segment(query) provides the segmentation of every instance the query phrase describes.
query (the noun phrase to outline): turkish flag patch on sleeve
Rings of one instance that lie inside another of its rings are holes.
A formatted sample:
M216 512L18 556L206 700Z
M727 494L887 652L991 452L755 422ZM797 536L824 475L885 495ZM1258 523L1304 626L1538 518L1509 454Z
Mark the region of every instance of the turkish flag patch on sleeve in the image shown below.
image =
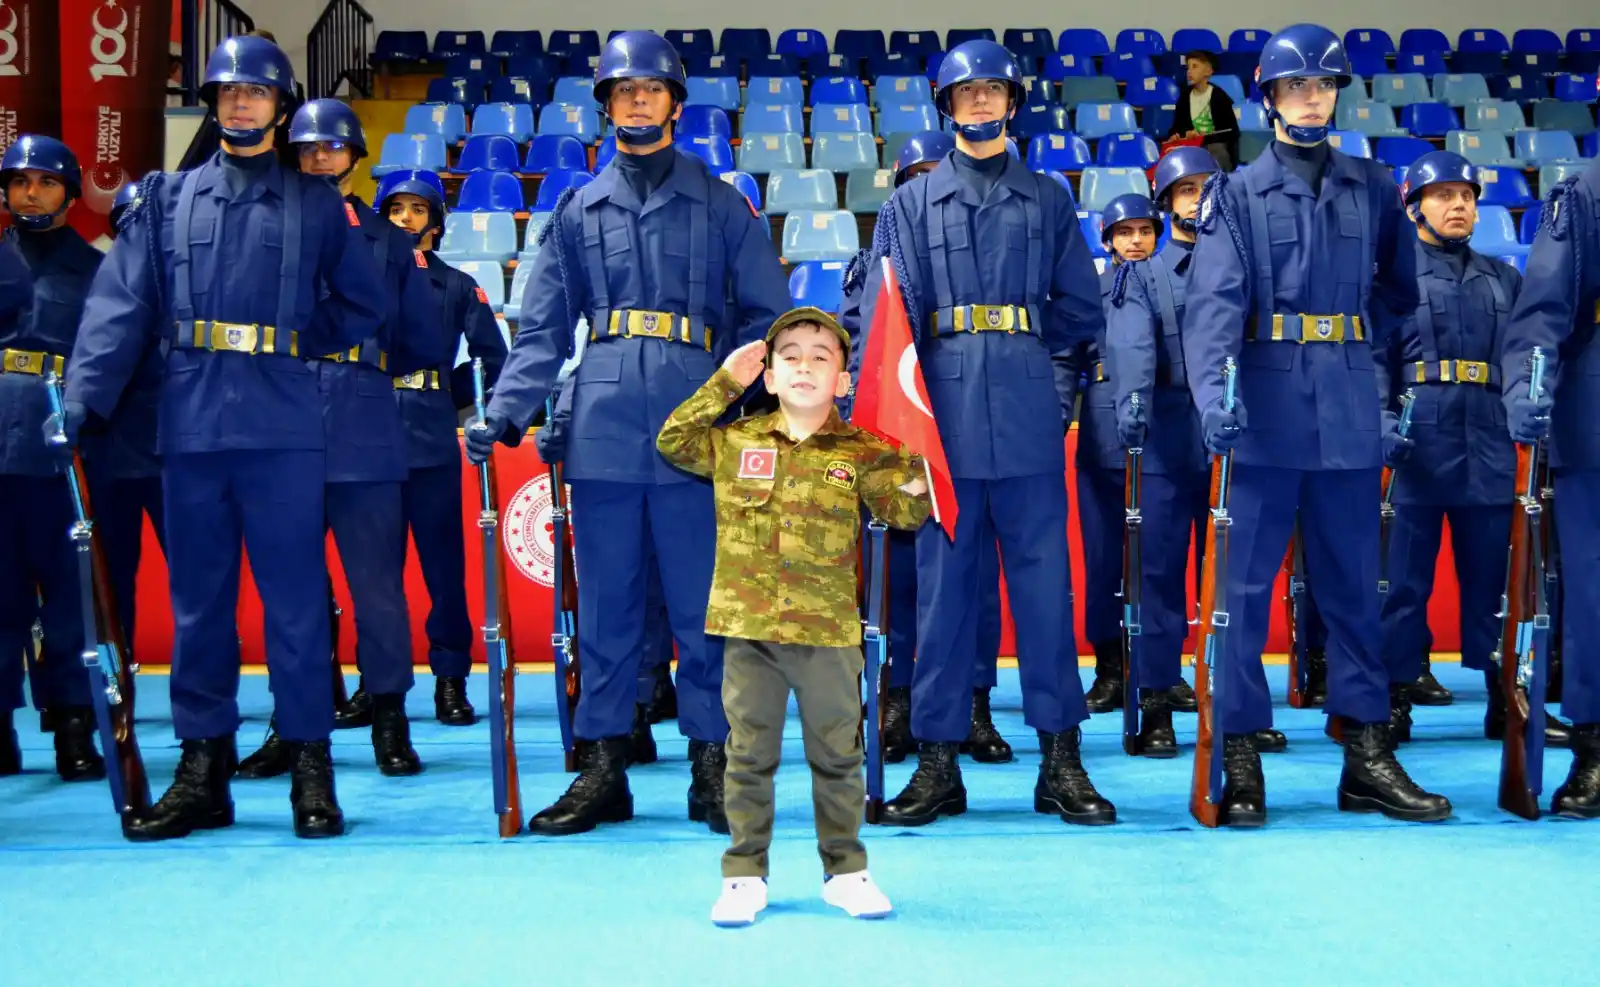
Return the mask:
M351 203L345 202L344 206L349 224L353 228L359 228L361 224L357 213Z
M489 300L484 289L480 286L475 286L475 292L478 299L482 304L487 305L489 304Z
M776 456L776 448L741 450L738 477L742 479L758 479L769 480L775 478Z

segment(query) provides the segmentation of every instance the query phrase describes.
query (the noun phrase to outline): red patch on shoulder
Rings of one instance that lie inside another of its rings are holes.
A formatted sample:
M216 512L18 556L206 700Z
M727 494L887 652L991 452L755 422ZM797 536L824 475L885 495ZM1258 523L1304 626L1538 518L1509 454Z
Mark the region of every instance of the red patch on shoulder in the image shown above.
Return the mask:
M429 267L425 254L420 250L413 251L417 267L421 269L426 269Z
M479 301L483 304L488 305L489 303L486 293L481 286L475 286L474 290Z
M349 224L353 228L360 228L360 221L352 203L346 202L344 206Z

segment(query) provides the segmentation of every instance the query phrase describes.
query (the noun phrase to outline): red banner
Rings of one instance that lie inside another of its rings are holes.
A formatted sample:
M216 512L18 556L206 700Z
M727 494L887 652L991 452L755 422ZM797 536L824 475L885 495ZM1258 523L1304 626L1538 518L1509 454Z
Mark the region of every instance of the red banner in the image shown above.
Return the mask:
M503 514L500 540L512 564L507 567L512 628L508 635L516 659L524 664L551 662L550 635L552 629L551 568L554 563L550 516L551 499L547 473L529 440L517 449L497 449L497 470ZM167 574L159 547L147 525L138 589L139 619L135 652L143 664L162 665L169 661L173 627L168 601ZM1430 614L1435 653L1459 651L1458 599L1448 532L1438 561ZM462 521L465 538L469 614L474 628L482 624L482 537L478 526L479 500L476 469L463 470L464 511ZM428 642L424 627L429 603L414 548L410 549L405 576L416 665L427 663ZM263 663L261 608L253 582L246 570L238 613L245 663ZM354 665L355 633L353 610L330 536L329 559L339 604L344 612L341 628L341 657L345 664ZM1082 546L1075 514L1068 531L1076 598L1085 599ZM1287 646L1281 605L1274 605L1267 653L1282 654ZM1004 615L1001 655L1016 654L1009 612ZM1092 654L1078 607L1075 622L1080 654ZM1067 437L1068 463L1073 462L1077 431ZM1075 481L1070 465L1064 481L1075 499ZM1279 577L1274 597L1285 593L1285 579ZM474 644L474 660L484 661L480 645ZM582 524L582 517L574 513L573 524Z
M23 133L59 135L61 122L59 59L61 0L0 0L0 155Z
M83 205L73 210L72 225L91 241L109 232L109 213L116 193L125 182L162 168L171 12L171 0L43 0L60 6L62 138L79 158L84 174Z

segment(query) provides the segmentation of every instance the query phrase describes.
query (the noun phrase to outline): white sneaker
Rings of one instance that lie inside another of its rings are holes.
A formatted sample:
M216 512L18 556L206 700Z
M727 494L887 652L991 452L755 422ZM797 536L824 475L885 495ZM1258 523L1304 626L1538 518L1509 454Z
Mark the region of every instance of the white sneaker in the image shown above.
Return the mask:
M741 927L751 925L759 913L767 907L768 901L766 880L759 878L724 878L722 893L711 910L711 921L719 927Z
M826 903L841 908L854 918L876 919L885 917L892 913L892 904L875 883L869 873L864 870L852 874L836 875L825 881L822 892L823 899Z

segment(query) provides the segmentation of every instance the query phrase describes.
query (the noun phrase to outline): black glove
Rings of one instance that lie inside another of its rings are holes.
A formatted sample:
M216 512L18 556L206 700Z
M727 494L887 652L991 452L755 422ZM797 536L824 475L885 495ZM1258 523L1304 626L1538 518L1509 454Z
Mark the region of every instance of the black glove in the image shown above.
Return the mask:
M482 422L475 416L467 421L465 428L466 450L469 461L476 465L485 462L489 457L496 442L502 440L508 430L509 422L503 415L489 414Z

